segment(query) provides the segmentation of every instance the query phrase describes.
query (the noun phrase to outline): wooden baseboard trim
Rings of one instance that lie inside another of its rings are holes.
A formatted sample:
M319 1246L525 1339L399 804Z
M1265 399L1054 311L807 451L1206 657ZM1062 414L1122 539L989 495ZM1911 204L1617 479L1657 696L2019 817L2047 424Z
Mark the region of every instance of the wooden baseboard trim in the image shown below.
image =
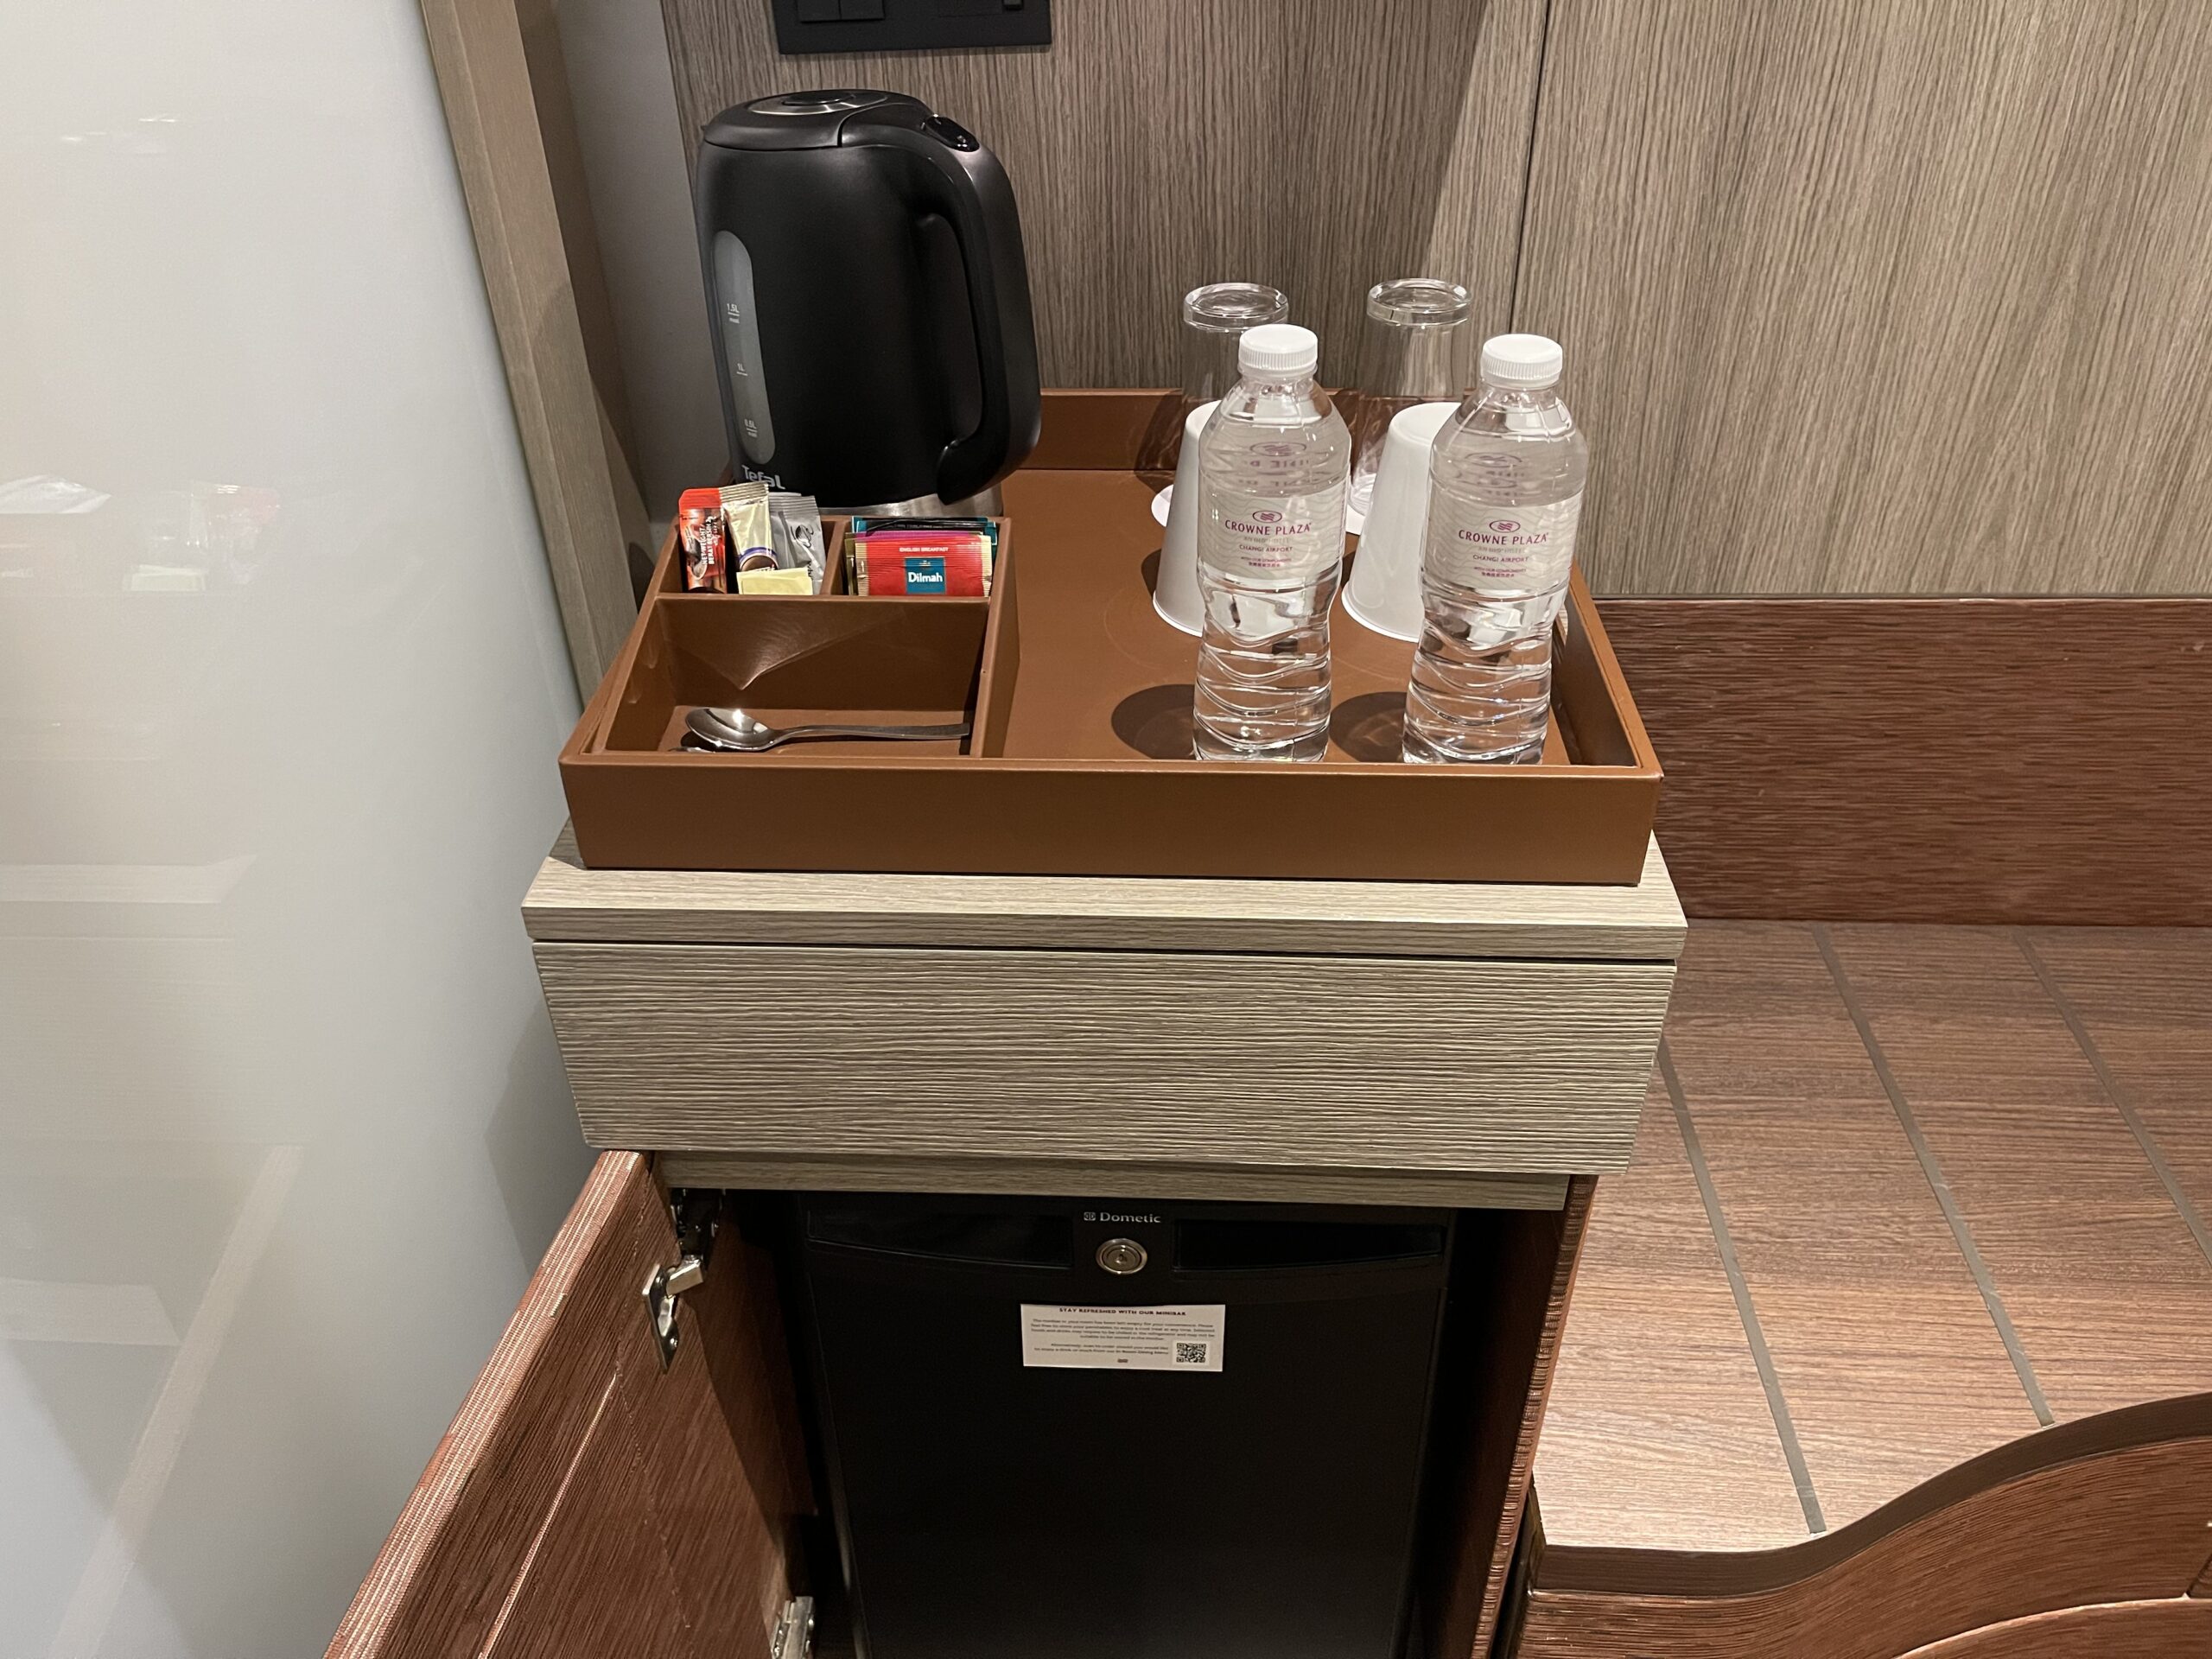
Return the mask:
M2008 924L2212 925L2212 861L2203 857L2204 826L2212 823L2212 772L2199 754L2212 719L2212 599L1658 599L1603 600L1605 624L1667 774L1656 828L1685 909L1691 916Z
M2211 1607L2186 1612L2188 1576L2196 1569L2204 1525L2200 1501L2212 1459L2212 1394L2115 1410L2036 1433L1961 1465L1837 1532L1768 1552L1688 1552L1548 1546L1536 1559L1522 1618L1522 1659L1736 1659L1786 1652L1796 1659L1865 1659L1875 1654L2109 1656L2196 1652L2183 1641L2122 1642L2101 1623L2110 1605L2158 1601L2186 1610L2183 1625L2158 1624L2166 1637L2199 1628ZM2037 1621L2065 1621L2064 1641L2039 1644L2008 1641Z

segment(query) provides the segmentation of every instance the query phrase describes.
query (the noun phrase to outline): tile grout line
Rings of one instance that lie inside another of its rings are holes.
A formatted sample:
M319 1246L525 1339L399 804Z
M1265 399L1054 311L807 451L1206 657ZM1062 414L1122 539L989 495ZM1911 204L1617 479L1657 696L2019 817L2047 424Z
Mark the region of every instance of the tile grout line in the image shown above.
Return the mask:
M2056 1420L2028 1356L1936 1154L1928 1143L1841 964L1825 924L1810 924L1812 936L1878 1077L1949 1227L2040 1426L2050 1427Z
M1732 1294L1809 1534L1825 1534L1826 1522L1763 1329L1722 1212L1717 1192L1669 1049L1662 1037L1656 1058L1707 1217L1708 1225Z
M2105 1095L2133 1135L2139 1148L2193 1236L2208 1265L2212 1265L2212 1231L2196 1209L2135 1108L2132 1095L2113 1074L2072 1000L2061 988L2055 976L2036 950L2024 928L2009 929L2015 943L2069 1028L2079 1048L2097 1077Z

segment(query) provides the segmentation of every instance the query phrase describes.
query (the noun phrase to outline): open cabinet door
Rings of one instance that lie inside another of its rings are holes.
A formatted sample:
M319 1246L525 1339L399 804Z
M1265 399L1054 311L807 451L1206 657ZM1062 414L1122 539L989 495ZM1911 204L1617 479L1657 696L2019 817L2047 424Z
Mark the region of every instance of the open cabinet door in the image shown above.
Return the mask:
M603 1154L491 1357L442 1440L328 1649L329 1659L516 1659L586 1655L612 1659L768 1659L791 1586L797 1517L811 1509L774 1300L765 1266L729 1227L723 1229L701 1287L677 1302L677 1344L664 1370L643 1291L654 1269L680 1259L667 1205L640 1155Z

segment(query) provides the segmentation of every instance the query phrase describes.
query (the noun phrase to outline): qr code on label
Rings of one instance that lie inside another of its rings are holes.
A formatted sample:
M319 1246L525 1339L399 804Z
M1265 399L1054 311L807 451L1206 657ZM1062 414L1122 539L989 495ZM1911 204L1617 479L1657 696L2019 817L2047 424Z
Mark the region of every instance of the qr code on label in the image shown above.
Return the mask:
M1179 1342L1174 1343L1173 1363L1179 1365L1205 1365L1208 1361L1210 1344L1205 1342Z

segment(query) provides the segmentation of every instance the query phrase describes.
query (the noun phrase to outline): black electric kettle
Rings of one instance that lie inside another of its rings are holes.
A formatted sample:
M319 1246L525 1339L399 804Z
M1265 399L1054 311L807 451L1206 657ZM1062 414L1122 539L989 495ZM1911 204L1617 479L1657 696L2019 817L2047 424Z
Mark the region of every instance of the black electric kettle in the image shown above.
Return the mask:
M1036 444L1040 416L1038 369L1020 230L1012 189L997 159L962 127L904 94L859 90L775 94L725 111L706 127L696 170L696 207L731 465L735 474L814 495L825 509L929 512L976 496L1014 468Z

